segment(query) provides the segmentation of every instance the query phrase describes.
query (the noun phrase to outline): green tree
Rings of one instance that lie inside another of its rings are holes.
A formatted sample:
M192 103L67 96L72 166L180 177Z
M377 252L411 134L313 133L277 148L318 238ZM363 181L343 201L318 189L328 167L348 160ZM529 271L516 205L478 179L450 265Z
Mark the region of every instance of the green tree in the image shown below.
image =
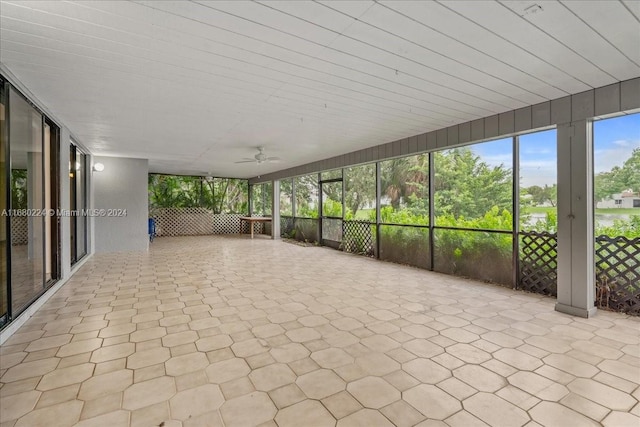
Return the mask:
M503 165L491 167L469 148L457 148L435 153L435 188L434 203L436 210L436 215L450 215L456 218L479 218L495 206L501 211L505 210L512 211L512 177L511 170Z
M216 213L246 213L248 204L248 185L246 180L236 179L202 177L194 176L184 176L149 174L148 179L149 203L150 207L158 207L165 208L176 207L180 208L189 207L206 207Z
M640 192L640 148L636 148L632 152L631 156L625 161L622 167L615 166L608 172L602 172L595 175L595 179L594 190L596 201L602 200L610 198L613 194L620 193L626 190L630 189L634 192Z
M381 162L381 177L382 195L389 200L390 205L396 210L408 208L418 214L428 215L428 179L429 175L428 166L428 155L422 153L421 155L413 156Z
M557 184L554 184L551 186L545 184L544 187L542 187L535 185L524 189L524 194L528 194L531 196L531 200L534 206L539 206L548 203L555 208L557 201Z
M293 180L291 179L280 180L280 215L285 216L291 216L292 214L293 192L292 194L293 188L292 186Z
M381 179L382 195L388 199L390 204L395 210L399 209L402 203L406 201L406 197L409 193L410 170L415 166L415 157L407 157L385 161L381 163Z
M434 204L438 218L446 216L457 219L480 218L496 206L500 212L512 210L512 171L503 165L491 167L470 149L465 147L435 153L435 183ZM381 180L383 196L388 200L393 212L406 211L412 214L407 216L392 216L397 221L404 218L411 223L425 223L415 218L422 216L426 218L429 213L429 167L427 154L402 158L381 162ZM552 197L553 188L546 189L548 197ZM390 213L385 210L387 217L391 218Z
M348 212L355 216L359 209L365 206L374 206L376 198L376 169L375 164L366 165L345 169L345 204Z
M27 178L27 174L28 174L26 169L11 169L11 197L12 209L26 209L28 204L27 193L28 193Z
M317 174L311 174L294 178L295 190L296 217L303 218L318 218L318 179Z
M252 214L258 216L270 216L272 213L272 206L271 202L272 198L272 185L269 181L265 183L257 184L252 185L252 194L253 210Z

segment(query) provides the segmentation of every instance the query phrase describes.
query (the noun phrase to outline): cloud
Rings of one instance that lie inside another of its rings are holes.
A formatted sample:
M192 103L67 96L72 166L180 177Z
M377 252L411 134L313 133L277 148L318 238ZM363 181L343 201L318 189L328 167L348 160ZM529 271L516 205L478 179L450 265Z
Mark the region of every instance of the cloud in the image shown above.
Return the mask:
M523 170L530 169L528 170L535 169L556 169L557 162L555 160L536 160L524 161L520 162L520 168Z
M612 144L621 147L627 147L632 145L632 142L628 140L616 140L612 142Z
M640 148L640 140L616 140L608 146L598 148L594 150L594 169L595 173L605 172L609 171L616 166L621 167L627 159L629 159L634 149Z
M508 168L512 168L512 161L513 157L511 153L506 154L486 155L481 155L481 160L489 165L494 167L498 166L503 165Z
M530 148L523 151L522 150L522 154L529 155L549 154L553 154L552 150L545 148L540 148L538 149L534 148Z
M520 182L522 187L529 187L533 185L543 186L546 185L551 185L557 183L557 163L555 159L551 160L544 160L538 159L536 160L521 161L520 166Z

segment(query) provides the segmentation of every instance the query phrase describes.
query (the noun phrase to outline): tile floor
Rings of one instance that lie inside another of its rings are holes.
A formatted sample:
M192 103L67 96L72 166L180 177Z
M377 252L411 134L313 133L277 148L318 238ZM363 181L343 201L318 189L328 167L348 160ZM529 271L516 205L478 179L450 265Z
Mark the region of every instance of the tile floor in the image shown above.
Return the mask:
M232 237L158 238L149 253L96 254L49 302L0 349L0 426L277 426L529 426L640 426L640 319L606 312L588 320L555 313L553 299L315 247L302 247L278 241Z

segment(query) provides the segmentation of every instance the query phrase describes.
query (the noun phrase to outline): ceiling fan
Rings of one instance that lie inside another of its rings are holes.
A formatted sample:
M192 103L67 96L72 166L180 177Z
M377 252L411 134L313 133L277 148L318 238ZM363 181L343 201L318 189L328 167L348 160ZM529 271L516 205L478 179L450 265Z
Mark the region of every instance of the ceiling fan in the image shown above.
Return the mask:
M268 157L264 152L264 147L256 147L258 152L253 159L248 158L244 158L240 161L236 161L235 163L251 163L253 162L259 164L278 161L281 159L278 157Z

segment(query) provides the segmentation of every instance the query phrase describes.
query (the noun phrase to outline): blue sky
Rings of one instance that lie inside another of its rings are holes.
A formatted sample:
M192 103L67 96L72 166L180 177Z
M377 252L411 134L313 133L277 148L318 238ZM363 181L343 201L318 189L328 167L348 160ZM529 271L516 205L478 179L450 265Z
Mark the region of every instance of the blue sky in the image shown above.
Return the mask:
M594 122L594 169L596 173L610 170L615 166L622 166L625 160L629 158L633 150L640 147L640 113L602 120ZM520 136L520 146L521 186L526 187L533 185L550 185L557 182L556 130L552 129ZM476 154L480 155L489 165L498 165L503 164L510 167L512 160L512 144L510 138L470 146Z
M596 173L610 170L615 166L622 166L624 161L628 159L635 148L640 148L640 113L609 119L601 120L594 123L594 169Z

